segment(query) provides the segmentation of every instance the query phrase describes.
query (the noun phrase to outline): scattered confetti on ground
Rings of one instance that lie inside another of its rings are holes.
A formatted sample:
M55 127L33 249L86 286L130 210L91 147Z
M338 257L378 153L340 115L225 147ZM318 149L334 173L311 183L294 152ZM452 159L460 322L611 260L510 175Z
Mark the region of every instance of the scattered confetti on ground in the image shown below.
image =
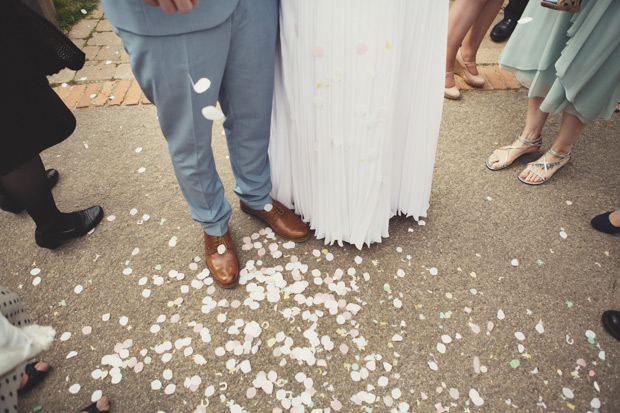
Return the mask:
M589 311L603 299L583 292L583 286L564 283L565 274L555 270L556 263L571 260L582 234L571 222L562 221L546 235L547 243L534 243L529 254L516 248L492 257L490 244L503 242L503 237L454 251L452 243L467 243L469 234L459 233L428 246L423 239L436 230L436 216L414 222L411 218L390 227L391 239L360 251L349 247L326 246L313 239L304 244L286 241L253 220L239 224L239 216L233 215L235 245L242 269L239 288L228 291L218 288L205 266L200 235L193 222L163 215L159 209L133 201L111 208L94 237L115 239L104 247L88 239L66 251L43 254L18 264L11 261L9 271L29 303L40 301L38 318L58 327L56 341L47 354L55 361L55 374L47 378L45 385L69 404L110 396L115 406L130 405L138 393L149 411L235 412L368 411L412 412L509 411L613 411L620 404L609 377L617 377L619 350ZM154 152L147 141L129 142L127 149L135 163L130 170L135 183L156 177L157 167L146 158ZM612 245L597 252L590 271L579 275L588 283L610 284L608 263L618 254ZM507 195L489 191L475 196L487 208L498 208ZM63 273L49 262L75 253L80 261ZM211 84L201 77L194 85L197 94L206 91ZM566 208L564 198L558 200L564 210L575 210L581 202L576 196L572 208ZM149 197L168 202L160 192L148 190ZM179 195L177 210L187 213ZM26 398L31 409L42 403ZM394 243L398 232L408 242ZM529 283L551 288L526 289Z

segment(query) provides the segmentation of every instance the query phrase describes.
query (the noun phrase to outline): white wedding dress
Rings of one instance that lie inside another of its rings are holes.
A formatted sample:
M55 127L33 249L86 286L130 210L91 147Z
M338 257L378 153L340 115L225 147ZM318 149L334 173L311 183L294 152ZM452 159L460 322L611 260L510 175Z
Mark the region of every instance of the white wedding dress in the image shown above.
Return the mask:
M280 14L280 45L276 73L270 154L274 198L291 208L311 225L317 237L330 244L348 242L360 248L388 236L389 219L397 213L416 218L427 216L437 140L442 113L448 12L448 0L282 0Z

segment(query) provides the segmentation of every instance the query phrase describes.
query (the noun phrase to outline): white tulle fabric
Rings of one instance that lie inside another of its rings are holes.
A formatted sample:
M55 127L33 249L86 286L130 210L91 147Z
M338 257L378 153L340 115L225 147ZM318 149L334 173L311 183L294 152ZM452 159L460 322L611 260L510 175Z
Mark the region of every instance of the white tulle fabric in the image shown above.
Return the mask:
M316 237L330 244L348 242L360 248L387 237L389 220L396 213L417 218L427 216L436 146L442 113L448 8L448 0L281 0L280 50L276 73L270 152L274 198L296 211L315 231Z

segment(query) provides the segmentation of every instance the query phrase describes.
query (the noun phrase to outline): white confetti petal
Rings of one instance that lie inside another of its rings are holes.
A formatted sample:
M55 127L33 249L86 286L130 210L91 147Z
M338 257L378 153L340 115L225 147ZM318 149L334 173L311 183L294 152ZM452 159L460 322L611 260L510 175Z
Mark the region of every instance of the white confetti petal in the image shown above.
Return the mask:
M574 398L574 394L572 390L566 387L565 386L562 390L563 395L567 398L569 399L573 399Z
M209 89L211 85L211 81L207 78L203 77L198 80L193 86L195 92L199 94L203 93Z
M69 389L69 392L72 394L76 394L80 391L81 387L81 385L76 383L77 384L73 384Z
M202 115L207 119L213 121L218 120L224 117L224 115L219 109L214 106L207 106L202 109Z
M484 400L480 397L479 393L474 389L470 389L469 396L473 403L477 406L481 406L484 404Z

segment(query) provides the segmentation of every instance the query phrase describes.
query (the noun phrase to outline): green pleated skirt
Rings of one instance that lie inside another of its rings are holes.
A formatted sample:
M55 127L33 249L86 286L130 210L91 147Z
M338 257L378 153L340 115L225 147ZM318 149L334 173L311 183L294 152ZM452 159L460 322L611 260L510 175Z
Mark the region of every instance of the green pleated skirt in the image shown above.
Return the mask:
M538 1L530 1L523 15L499 59L500 67L512 72L523 85L529 88L529 97L545 97L540 110L550 113L566 112L577 116L583 123L592 123L600 119L609 120L620 99L620 0L582 0L582 10L577 13L561 12L541 7Z

